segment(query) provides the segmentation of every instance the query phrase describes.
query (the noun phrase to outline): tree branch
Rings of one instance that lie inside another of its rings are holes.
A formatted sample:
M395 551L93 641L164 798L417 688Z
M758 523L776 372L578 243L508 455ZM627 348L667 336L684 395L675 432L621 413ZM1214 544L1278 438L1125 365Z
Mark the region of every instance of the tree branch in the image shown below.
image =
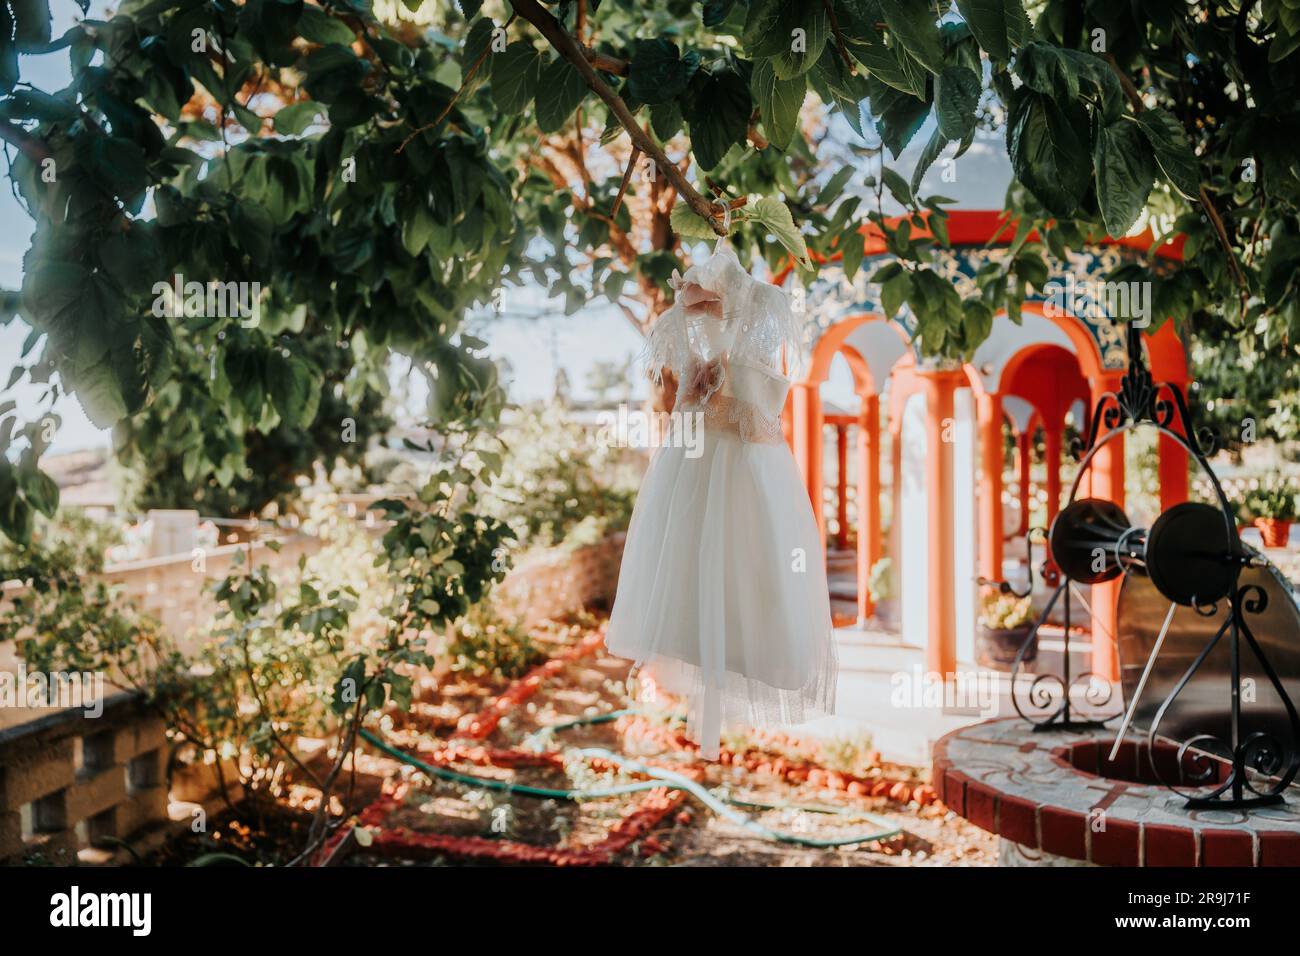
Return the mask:
M849 55L845 43L832 3L828 0L823 0L823 5L828 16L834 38L835 38L837 50L846 67L852 75L856 75L856 65Z
M620 207L627 189L636 164L641 155L639 148L633 147L617 193L612 206L610 216L616 215Z
M0 122L0 139L15 146L30 160L35 163L39 163L50 157L49 149L44 142L21 127L7 122Z
M715 233L722 237L726 232L720 222L722 211L698 192L652 138L639 126L626 104L600 77L577 41L562 28L558 21L535 0L512 0L513 11L534 25L557 51L574 65L586 83L608 107L628 133L633 145L654 161L656 166L695 213L709 222Z

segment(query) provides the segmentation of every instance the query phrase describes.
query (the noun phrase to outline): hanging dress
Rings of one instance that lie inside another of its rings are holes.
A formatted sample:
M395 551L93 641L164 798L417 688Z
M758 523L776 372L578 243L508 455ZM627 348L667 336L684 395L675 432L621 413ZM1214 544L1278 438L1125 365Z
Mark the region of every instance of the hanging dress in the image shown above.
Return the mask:
M696 448L683 441L667 441L656 451L641 485L629 528L606 643L611 653L634 660L664 689L686 700L689 734L698 741L704 758L717 758L723 728L795 724L833 713L837 667L822 546L806 489L783 437L780 417L791 383L780 368L795 370L802 348L802 332L781 289L751 277L724 240L709 259L672 278L676 301L652 326L648 346L650 369L657 380L670 368L678 383L674 412L696 416Z

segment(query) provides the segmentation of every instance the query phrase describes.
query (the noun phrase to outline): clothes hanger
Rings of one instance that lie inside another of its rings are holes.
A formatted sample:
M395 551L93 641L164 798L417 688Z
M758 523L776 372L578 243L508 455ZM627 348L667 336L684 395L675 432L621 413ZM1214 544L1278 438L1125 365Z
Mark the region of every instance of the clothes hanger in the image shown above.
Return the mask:
M713 252L717 254L721 248L723 243L729 240L729 236L732 218L732 210L729 202L724 199L722 203L723 209L723 227L726 235L720 236L715 240L715 244Z

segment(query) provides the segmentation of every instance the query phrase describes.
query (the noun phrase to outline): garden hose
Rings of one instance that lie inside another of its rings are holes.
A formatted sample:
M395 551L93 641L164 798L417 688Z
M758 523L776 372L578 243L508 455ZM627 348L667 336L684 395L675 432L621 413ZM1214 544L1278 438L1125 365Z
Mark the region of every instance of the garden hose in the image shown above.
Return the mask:
M612 787L585 789L556 789L536 787L476 776L433 766L389 744L376 734L363 728L359 734L371 744L385 753L435 778L476 788L540 798L575 801L616 796L668 786L689 793L710 809L752 833L769 840L817 848L830 848L889 839L901 834L902 830L870 814L857 813L843 808L812 805L758 803L716 794L695 781L673 771L648 765L601 748L584 748L577 752L585 758L598 758L652 779ZM875 823L882 828L876 832L832 838L813 838L773 830L734 810L733 806L764 810L789 810L855 817ZM532 735L529 739L567 729L609 722L634 711L623 710L586 718L582 718L546 728Z

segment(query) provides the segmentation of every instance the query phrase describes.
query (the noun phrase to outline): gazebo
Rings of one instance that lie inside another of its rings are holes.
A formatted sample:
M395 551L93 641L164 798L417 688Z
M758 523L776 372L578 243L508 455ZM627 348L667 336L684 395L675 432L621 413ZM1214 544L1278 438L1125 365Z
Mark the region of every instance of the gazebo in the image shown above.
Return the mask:
M952 675L959 661L973 661L979 579L1003 581L1005 542L1029 531L1030 458L1037 429L1043 432L1046 510L1049 525L1061 502L1066 421L1085 434L1098 398L1118 388L1125 363L1124 329L1105 314L1105 302L1070 311L1048 308L1042 295L1025 300L1018 323L999 313L989 336L967 363L946 365L921 359L911 340L915 322L906 308L886 319L870 276L889 258L879 232L865 233L866 256L852 283L835 261L825 263L804 297L813 335L807 372L794 386L786 410L787 435L824 533L828 510L836 517L838 545L848 545L848 461L852 454L855 473L857 619L862 626L874 612L868 585L871 568L888 553L898 572L901 641L924 649L928 671ZM949 249L936 249L935 267L967 294L974 290L977 269L1004 256L1016 232L1002 211L963 209L948 214ZM1154 238L1148 233L1116 240L1103 239L1066 263L1048 256L1050 280L1089 290L1115 268L1149 250ZM1116 583L1092 588L1092 672L1110 681L1119 677L1115 645ZM1154 378L1186 391L1188 375L1184 346L1170 321L1143 337ZM1123 505L1126 496L1123 439L1104 448L1082 491ZM1175 442L1162 438L1159 454L1161 508L1185 500L1188 490L1188 456ZM851 372L857 409L828 408L821 393L836 356L842 356ZM1018 522L1004 527L1004 428L1015 438ZM829 432L836 444L837 471L831 508L824 505L826 440ZM890 437L889 490L882 481L882 431ZM881 533L884 494L893 495L889 539ZM1154 255L1175 260L1181 256L1181 240L1162 244Z

